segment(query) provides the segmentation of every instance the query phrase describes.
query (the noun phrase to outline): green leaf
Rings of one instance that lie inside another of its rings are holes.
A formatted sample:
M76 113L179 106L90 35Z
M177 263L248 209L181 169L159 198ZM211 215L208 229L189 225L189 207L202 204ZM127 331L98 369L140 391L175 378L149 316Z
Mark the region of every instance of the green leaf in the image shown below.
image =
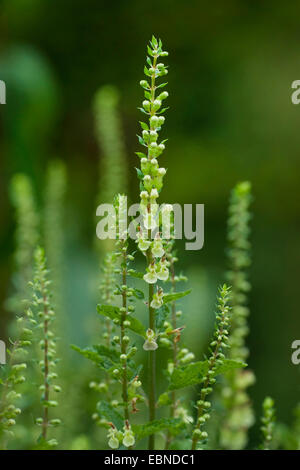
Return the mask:
M137 136L138 140L140 144L146 147L146 145L142 137L138 135Z
M97 351L92 348L88 348L82 349L74 345L71 345L71 348L80 354L84 357L96 363L99 368L105 371L107 371L113 367L118 367L119 365L120 364L116 363L109 358L104 356L101 356Z
M169 109L169 107L166 107L162 109L158 112L157 113L157 114L161 114L165 112L165 111Z
M181 419L177 418L162 418L147 423L143 425L133 425L132 427L136 437L137 441L142 439L148 436L159 432L167 429L174 431L178 430L182 427L183 423Z
M140 279L143 279L144 273L136 271L131 269L132 270L128 270L128 274L132 277Z
M163 406L170 405L172 404L172 400L170 394L166 392L163 392L159 397L157 403L158 406Z
M147 50L149 55L153 57L152 49L147 45Z
M121 315L119 309L119 307L109 306L111 305L104 305L102 304L97 306L97 310L99 314L107 317L111 319L112 320L116 319L121 320ZM138 320L130 315L126 319L130 322L130 326L126 327L129 329L139 335L145 338L146 336L145 329L142 323Z
M100 356L104 356L110 359L115 362L119 362L119 354L113 349L103 345L93 345L93 348Z
M136 108L138 109L142 112L147 115L148 115L150 114L143 109L145 108L140 107Z
M135 168L137 172L137 175L138 179L143 180L144 176L143 172L138 168Z
M141 126L143 130L147 130L148 131L149 130L149 126L145 123L141 121L139 121Z
M151 77L151 75L146 66L144 66L144 74L149 77Z
M157 329L161 329L162 328L164 323L167 318L169 313L169 309L167 305L164 304L163 306L156 310L155 318L156 326Z
M133 294L136 298L141 300L144 299L144 294L141 290L134 288L133 290Z
M198 361L182 367L177 368L172 372L169 388L169 390L174 390L191 386L199 384L207 373L208 369L208 361ZM216 365L216 375L222 374L227 372L230 370L243 367L247 365L240 361L225 359L222 365Z
M191 293L191 289L181 292L177 292L175 293L165 294L163 297L163 303L166 304L170 302L172 302L177 300L180 298L184 297L189 294Z
M105 401L101 401L97 403L97 410L100 416L100 418L105 418L108 422L112 422L117 429L119 430L123 430L124 422L122 415L109 403Z
M147 158L145 154L141 152L135 152L136 155L140 158Z
M216 367L216 372L218 375L227 373L229 371L239 368L243 368L247 367L247 364L241 361L237 360L225 359L223 364Z
M166 82L164 83L159 84L161 85L156 86L156 89L162 88L166 86L168 83Z

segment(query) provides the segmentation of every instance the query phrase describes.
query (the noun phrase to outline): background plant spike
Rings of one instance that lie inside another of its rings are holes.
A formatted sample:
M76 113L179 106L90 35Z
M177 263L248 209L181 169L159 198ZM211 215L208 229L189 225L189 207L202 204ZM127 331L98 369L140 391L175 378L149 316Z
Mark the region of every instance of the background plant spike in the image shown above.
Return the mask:
M30 179L26 174L15 174L11 181L10 190L11 200L15 210L15 219L16 223L15 234L14 267L12 294L6 301L6 305L9 310L15 314L23 313L24 307L28 301L28 282L32 281L33 271L33 263L34 251L37 245L39 238L39 219L33 186Z
M30 309L26 309L23 315L18 316L15 320L16 324L16 339L10 341L8 351L8 362L4 365L0 365L0 450L6 449L9 441L15 437L13 429L22 411L21 405L22 401L22 390L21 385L26 381L26 373L28 358L28 349L31 345L33 336L32 329L32 323L35 323L32 317L32 313Z
M112 85L106 85L99 88L95 94L93 101L94 120L95 134L100 152L101 157L99 160L99 185L97 197L97 205L104 203L113 203L116 194L126 194L128 187L128 170L127 155L119 107L120 99L120 94L117 88ZM107 239L100 242L97 238L96 243L97 249L103 254L114 250L114 244L113 240Z
M262 425L261 426L261 430L263 437L262 450L270 450L272 443L273 436L275 423L275 412L274 401L271 397L266 397L263 402L262 407L263 412L262 414L261 421Z
M229 353L230 359L246 361L249 355L249 351L246 345L246 338L249 329L247 320L249 313L249 309L247 305L247 297L251 287L248 278L248 270L251 263L250 251L251 245L249 240L251 215L250 206L252 199L250 183L246 181L237 184L231 192L229 208L228 225L228 245L227 252L229 268L227 275L228 281L232 287L231 297L232 315L232 325L229 340L231 347ZM248 430L254 423L255 419L250 399L247 393L247 388L255 382L254 372L248 370L232 370L226 376L221 391L223 403L225 407L225 416L220 431L220 446L227 449L242 449L246 446L248 439Z

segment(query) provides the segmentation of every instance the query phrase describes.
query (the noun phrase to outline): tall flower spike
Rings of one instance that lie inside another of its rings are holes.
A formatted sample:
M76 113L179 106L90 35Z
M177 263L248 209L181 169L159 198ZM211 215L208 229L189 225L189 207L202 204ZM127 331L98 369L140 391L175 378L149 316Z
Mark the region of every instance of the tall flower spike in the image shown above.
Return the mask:
M163 185L163 179L166 172L165 168L159 168L158 160L165 149L165 141L159 141L159 134L165 119L162 115L167 108L163 107L163 101L168 97L168 93L162 90L166 85L166 83L157 84L157 79L164 77L167 73L167 67L159 60L169 54L161 48L163 43L153 36L148 47L147 66L143 67L146 78L139 83L144 90L145 99L140 109L148 118L148 122L140 122L142 130L142 135L138 137L140 143L145 149L146 153L136 152L141 161L141 169L137 171L140 182L141 198L140 207L143 218L142 225L142 232L148 235L142 237L150 241L154 230L159 231L158 205L157 200ZM154 299L154 285L159 279L166 280L169 276L168 267L163 259L164 253L162 244L156 239L149 244L147 250L145 243L139 243L141 251L146 254L148 267L144 277L145 282L149 285L148 303L149 307L149 326L148 331L149 335L143 347L149 352L149 420L153 421L155 417L155 350L157 346L155 339L155 302L159 299ZM154 435L150 435L148 449L155 449Z

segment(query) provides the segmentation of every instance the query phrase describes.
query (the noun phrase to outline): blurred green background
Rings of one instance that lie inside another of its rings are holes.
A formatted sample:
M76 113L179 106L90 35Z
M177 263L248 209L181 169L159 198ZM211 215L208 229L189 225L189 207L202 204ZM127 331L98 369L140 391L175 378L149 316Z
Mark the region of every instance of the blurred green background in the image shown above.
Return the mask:
M55 156L66 161L69 180L66 223L67 249L65 254L66 292L70 325L66 333L71 343L88 344L97 299L91 295L93 281L99 275L93 247L95 228L95 203L98 186L99 151L94 134L92 103L96 90L107 83L117 86L121 95L120 105L128 158L130 198L136 200L138 185L135 172L139 113L142 92L138 84L143 77L146 44L153 33L162 39L169 56L169 109L162 136L169 139L164 164L169 170L161 199L167 202L205 203L205 247L199 252L188 252L180 245L180 266L190 278L193 292L184 305L187 324L191 326L184 340L198 349L197 357L201 356L212 328L216 286L224 279L227 207L230 190L237 181L248 179L253 183L253 253L250 332L248 340L251 351L249 363L257 375L257 384L250 390L256 409L260 409L262 398L268 393L277 400L278 418L290 422L292 409L299 399L299 368L291 363L291 342L300 337L299 290L300 241L299 237L300 107L291 104L291 83L300 77L299 45L300 41L299 16L300 4L296 2L235 0L209 2L192 0L185 2L174 0L142 2L136 0L107 2L99 0L1 0L0 5L0 78L7 84L7 104L0 107L1 158L0 187L1 232L0 272L1 336L9 317L3 306L9 288L12 264L14 220L8 192L10 178L16 172L25 172L33 178L38 196L41 201L47 161ZM79 360L74 352L73 361Z

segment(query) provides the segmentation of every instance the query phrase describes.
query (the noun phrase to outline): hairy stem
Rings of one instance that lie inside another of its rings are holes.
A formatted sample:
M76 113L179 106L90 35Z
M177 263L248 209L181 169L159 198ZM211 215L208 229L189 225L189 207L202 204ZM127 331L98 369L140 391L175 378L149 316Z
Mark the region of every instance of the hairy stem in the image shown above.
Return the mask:
M125 362L123 366L122 387L122 396L124 404L124 421L129 420L128 397L128 393L127 370L127 362ZM122 305L124 310L121 317L121 354L126 354L127 347L124 341L125 332L124 321L126 320L127 304L127 294L125 289L122 295ZM123 259L124 266L122 270L122 282L123 286L127 286L127 270L126 268L127 254L124 250Z
M172 402L170 410L170 417L173 418L175 417L176 407L176 393L174 389L171 394L171 398ZM177 328L176 311L176 304L174 300L171 305L172 323L172 327L174 331ZM170 264L171 277L172 287L172 291L174 294L176 290L175 273L174 264L172 261ZM174 367L177 368L177 359L178 347L177 342L174 337L173 346L173 359ZM171 434L168 430L166 441L165 449L168 450L171 443Z
M149 420L152 421L155 419L155 395L156 397L155 389L156 385L155 382L156 356L155 351L149 351ZM155 333L155 309L151 308L151 304L153 297L154 289L153 284L149 284L149 293L148 297L149 313L149 328ZM149 436L148 447L149 450L154 450L155 446L155 434ZM150 249L147 254L148 265L150 265L152 261L152 254Z
M49 402L49 387L48 376L49 372L48 351L48 312L47 303L48 305L47 298L45 292L43 293L44 315L44 383L45 391L44 398L45 402ZM43 420L42 427L42 435L45 441L47 437L48 423L48 406L44 406ZM42 288L43 290L43 283Z

